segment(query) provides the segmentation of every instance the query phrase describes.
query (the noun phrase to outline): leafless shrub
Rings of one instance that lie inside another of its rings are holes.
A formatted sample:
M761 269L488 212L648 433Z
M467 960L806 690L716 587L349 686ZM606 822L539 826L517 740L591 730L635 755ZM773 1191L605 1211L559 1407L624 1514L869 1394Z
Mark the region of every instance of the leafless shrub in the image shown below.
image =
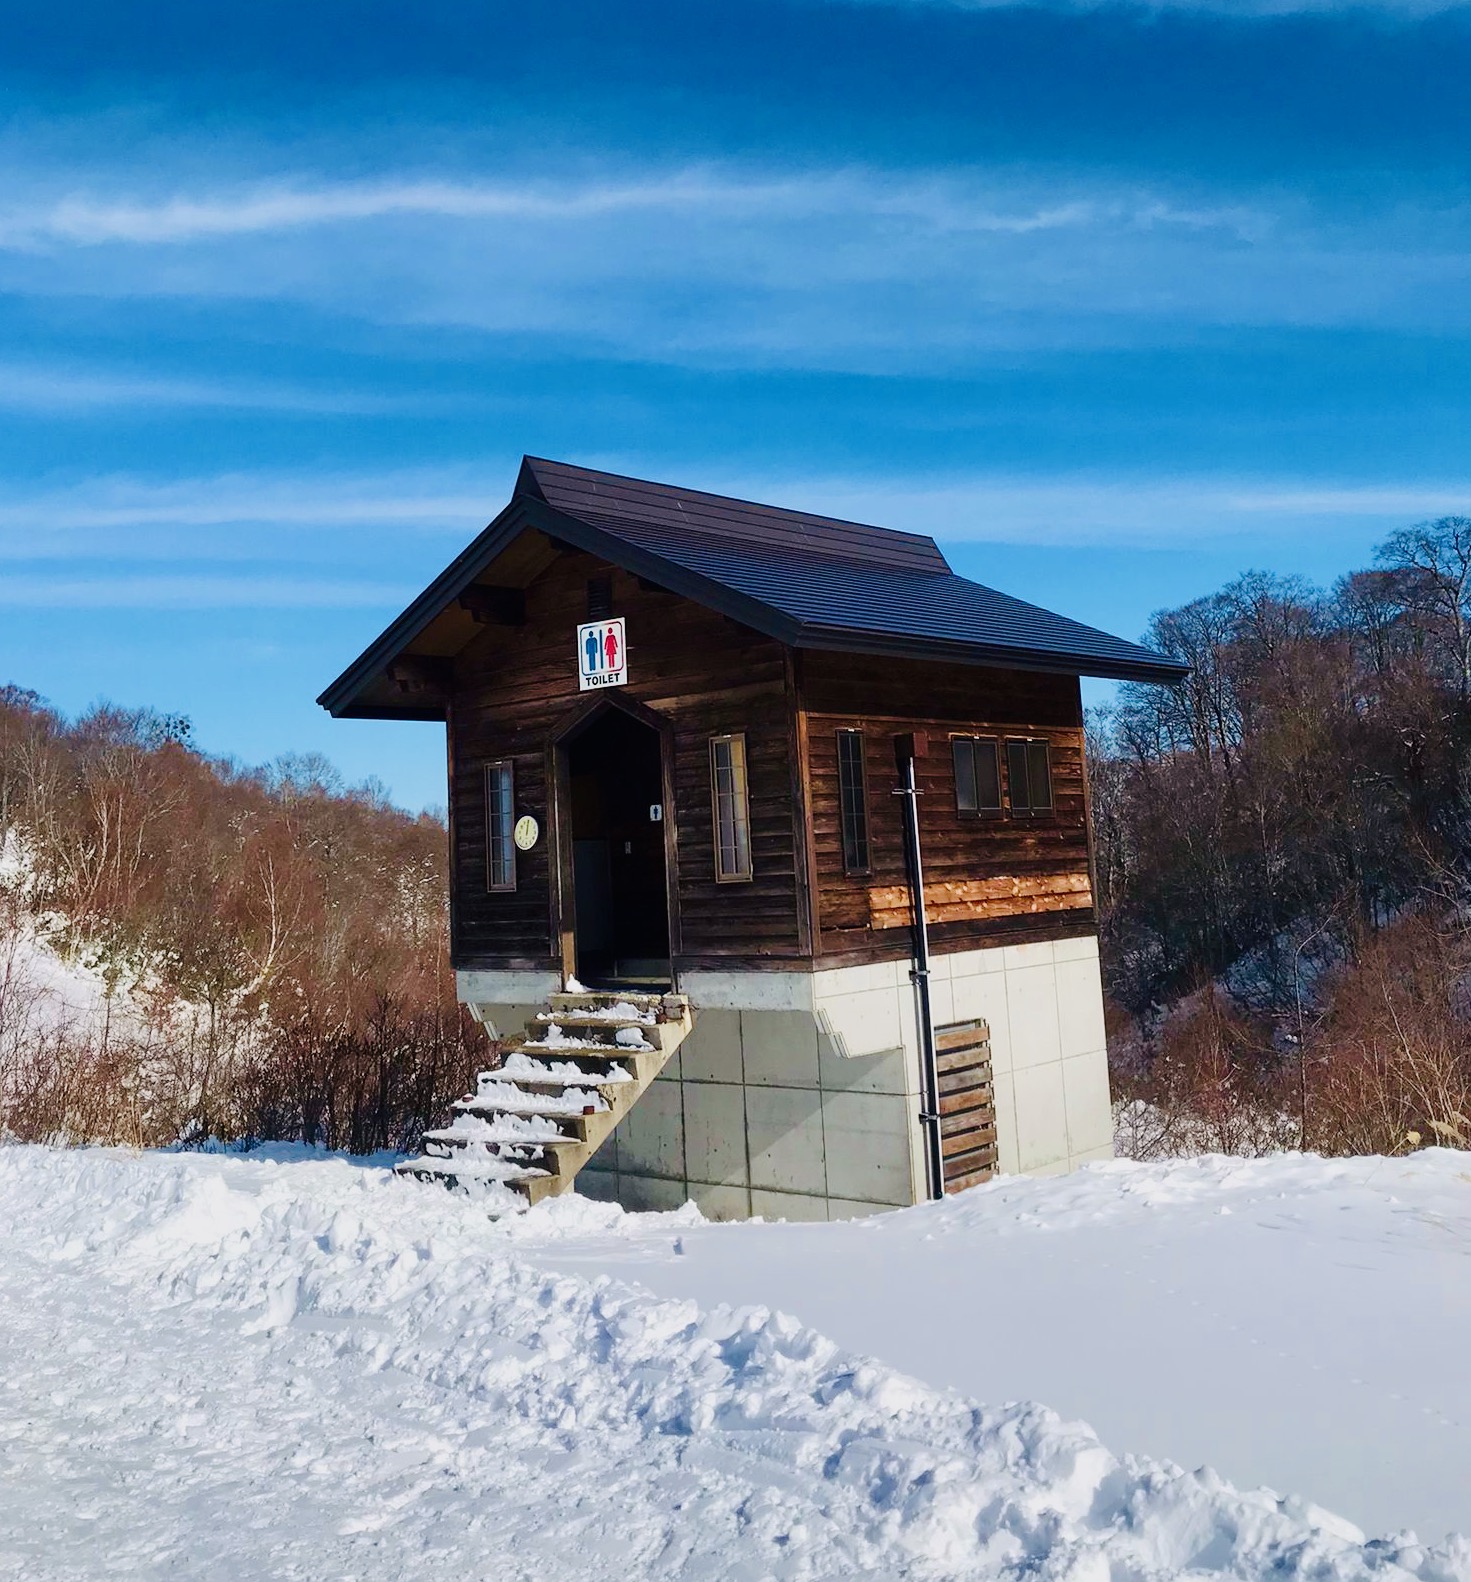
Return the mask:
M1462 929L1417 916L1400 921L1368 941L1351 966L1340 971L1327 988L1324 1012L1309 1047L1309 1144L1331 1153L1394 1153L1433 1143L1471 1147L1471 1022L1468 1018L1467 980L1471 967L1471 947Z
M1471 1145L1466 1071L1465 946L1459 921L1471 913L1471 518L1447 517L1391 535L1371 568L1346 575L1330 593L1256 572L1153 620L1148 638L1193 667L1179 689L1124 685L1115 705L1089 721L1103 961L1109 993L1136 1020L1134 1033L1110 1051L1120 1110L1120 1147L1136 1153L1208 1146L1239 1150L1293 1143L1330 1152L1401 1149L1419 1140Z
M1264 1041L1264 1029L1241 1010L1214 984L1175 1007L1146 1046L1138 1031L1115 1008L1110 1033L1111 1064L1115 1099L1115 1149L1122 1157L1154 1159L1213 1153L1253 1157L1296 1145L1298 1129L1289 1109L1290 1093L1280 1064Z
M299 759L258 772L207 759L189 747L187 721L102 707L70 725L30 694L0 688L0 851L24 852L24 883L0 883L0 1130L17 1137L154 1143L207 1138L295 1138L358 1150L406 1146L464 1090L488 1052L484 1036L459 1010L449 969L445 833L442 822L393 809L377 787L344 790L325 764ZM19 970L21 937L29 930L56 952L98 970L109 993L96 1014L64 1014Z

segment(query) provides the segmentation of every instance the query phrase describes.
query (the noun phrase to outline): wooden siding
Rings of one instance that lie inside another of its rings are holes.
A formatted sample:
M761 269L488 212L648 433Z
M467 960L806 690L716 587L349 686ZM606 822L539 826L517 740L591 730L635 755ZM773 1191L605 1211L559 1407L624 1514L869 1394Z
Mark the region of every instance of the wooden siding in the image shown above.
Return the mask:
M453 959L458 968L554 967L560 964L551 871L556 833L549 794L550 738L570 713L593 694L579 693L574 628L585 619L588 579L612 577L614 614L626 618L630 683L615 695L641 703L667 719L673 735L673 818L677 851L677 934L670 940L677 967L782 964L807 954L806 917L800 907L792 756L795 740L788 658L780 644L681 597L642 585L630 574L577 551L562 554L527 586L525 625L485 628L455 660L451 707L451 826L453 833ZM712 734L735 731L746 733L754 878L748 884L715 884L708 742ZM533 852L519 853L516 891L491 893L486 885L483 765L503 756L516 763L516 812L536 815L545 832Z
M991 1178L998 1162L998 1143L989 1029L984 1021L946 1025L936 1029L936 1058L939 1098L943 1191L953 1194Z
M810 653L800 655L798 686L809 775L818 958L826 965L907 955L910 913L894 752L894 735L912 729L928 736L929 753L917 762L921 835L932 948L948 951L1089 932L1094 927L1084 777L1081 703L1077 678L967 666ZM1021 736L1048 740L1051 752L1054 811L1044 816L961 814L957 809L950 743L952 735ZM864 731L871 866L864 876L844 873L839 818L837 731L856 727Z

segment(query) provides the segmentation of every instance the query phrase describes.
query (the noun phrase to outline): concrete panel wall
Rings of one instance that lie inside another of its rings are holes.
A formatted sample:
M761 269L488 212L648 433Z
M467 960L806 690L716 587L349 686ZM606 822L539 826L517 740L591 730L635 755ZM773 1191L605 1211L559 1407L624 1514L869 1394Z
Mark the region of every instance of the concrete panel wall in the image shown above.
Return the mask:
M711 1218L830 1219L918 1202L925 1194L923 1141L919 1124L920 1056L915 996L904 961L809 973L692 973L681 986L696 1009L695 1028L650 1088L578 1178L578 1191L637 1209L677 1207L690 1197ZM983 1019L990 1028L1001 1171L1008 1173L1057 1173L1112 1154L1112 1130L1097 941L1085 938L939 955L933 961L932 994L937 1024ZM519 997L528 984L475 984L520 992L498 1005L482 999L476 1011L487 1021L514 1031L533 1008Z
M711 1218L827 1219L874 1212L914 1202L916 1189L917 1071L903 1049L857 1059L837 1054L811 1011L717 1008L698 1010L693 1031L631 1113L579 1176L578 1190L629 1205L691 1199ZM649 1124L635 1124L652 1098Z
M990 1026L997 1108L1000 1167L1004 1173L1060 1173L1088 1161L1112 1156L1112 1125L1101 985L1096 937L1081 938L936 957L932 994L938 1022L984 1018Z

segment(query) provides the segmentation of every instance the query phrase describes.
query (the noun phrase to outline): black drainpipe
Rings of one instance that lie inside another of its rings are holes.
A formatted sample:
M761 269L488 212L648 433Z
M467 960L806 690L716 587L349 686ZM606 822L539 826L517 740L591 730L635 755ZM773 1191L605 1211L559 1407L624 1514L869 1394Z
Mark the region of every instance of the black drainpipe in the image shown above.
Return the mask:
M894 794L903 798L906 856L914 919L914 961L910 975L917 992L924 1095L919 1118L925 1129L927 1173L931 1200L944 1196L943 1159L941 1141L936 1044L930 988L930 961L919 832L916 758L925 754L927 743L920 733L908 733L894 738L901 785Z

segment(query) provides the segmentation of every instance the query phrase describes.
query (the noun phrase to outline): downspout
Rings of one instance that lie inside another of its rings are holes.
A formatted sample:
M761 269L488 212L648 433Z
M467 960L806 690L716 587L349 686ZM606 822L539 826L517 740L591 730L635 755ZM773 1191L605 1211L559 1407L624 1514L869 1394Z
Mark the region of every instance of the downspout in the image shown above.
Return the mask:
M906 858L914 916L914 956L910 976L917 992L924 1104L918 1115L925 1132L925 1147L929 1194L933 1201L944 1196L943 1159L940 1120L936 1043L930 986L930 959L919 832L916 757L925 754L925 738L917 733L908 733L894 738L901 784L894 794L903 799Z

